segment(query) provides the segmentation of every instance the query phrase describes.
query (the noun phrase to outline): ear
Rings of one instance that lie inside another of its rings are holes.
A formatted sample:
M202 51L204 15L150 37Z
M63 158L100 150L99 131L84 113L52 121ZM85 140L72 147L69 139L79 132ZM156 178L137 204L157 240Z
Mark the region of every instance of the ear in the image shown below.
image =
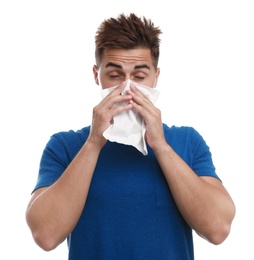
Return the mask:
M95 65L94 64L93 69L94 79L96 84L99 85L98 72L97 66Z
M153 87L154 89L157 85L158 79L160 74L160 70L158 67L156 73L155 77L155 81L154 82Z

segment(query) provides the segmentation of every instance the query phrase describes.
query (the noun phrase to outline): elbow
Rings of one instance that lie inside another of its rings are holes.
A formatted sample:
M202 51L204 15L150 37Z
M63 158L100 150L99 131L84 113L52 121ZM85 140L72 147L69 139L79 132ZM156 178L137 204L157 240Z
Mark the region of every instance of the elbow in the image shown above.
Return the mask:
M37 225L33 224L27 219L27 222L28 226L30 229L33 239L37 245L45 251L50 251L56 248L61 242L58 241L60 240L57 240L55 235L50 232L47 231L45 227L44 229L41 225Z
M219 225L213 229L206 237L207 240L211 243L215 245L219 245L219 244L223 243L228 236L230 232L230 225Z
M42 235L40 232L32 232L33 238L36 244L45 251L50 251L54 249L60 244L53 240L52 237Z
M211 221L206 230L206 232L202 233L206 235L202 236L209 241L211 243L215 245L218 245L224 242L229 235L231 230L231 226L236 212L235 206L232 202L232 207L228 208L227 214L223 216L218 216Z
M228 236L230 232L230 227L226 226L218 225L217 227L209 228L209 230L205 232L200 232L196 231L197 234L204 239L211 243L211 244L218 245L224 242L224 241Z
M226 221L221 220L213 221L212 225L209 225L209 227L206 232L205 232L202 234L206 234L202 236L211 243L215 245L218 245L224 242L229 235L230 234L231 226L234 217L234 213L231 218Z
M53 231L51 232L46 228L42 227L38 227L32 228L30 227L33 239L38 246L45 251L49 251L53 250L64 241L66 237L63 237Z

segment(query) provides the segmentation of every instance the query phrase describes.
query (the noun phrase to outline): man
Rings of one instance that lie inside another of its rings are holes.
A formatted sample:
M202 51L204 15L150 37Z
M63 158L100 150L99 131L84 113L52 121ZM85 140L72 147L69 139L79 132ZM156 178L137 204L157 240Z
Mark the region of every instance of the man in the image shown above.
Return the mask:
M222 243L228 235L235 213L234 203L216 173L209 148L199 133L191 127L169 127L162 122L160 111L138 86L141 84L150 88L156 87L160 72L158 67L160 38L161 30L148 19L138 17L134 14L123 15L103 21L96 34L96 64L93 68L95 82L105 90L114 87L93 110L93 119L91 125L80 130L57 133L51 137L42 155L38 179L28 206L26 216L28 225L37 244L45 250L52 250L67 238L69 249L69 259L129 259L164 259L177 260L194 259L192 230L215 245ZM145 156L133 146L109 141L104 137L104 133L114 122L114 118L129 111L133 111L142 117L145 127L145 139L149 153ZM126 88L129 79L132 83Z

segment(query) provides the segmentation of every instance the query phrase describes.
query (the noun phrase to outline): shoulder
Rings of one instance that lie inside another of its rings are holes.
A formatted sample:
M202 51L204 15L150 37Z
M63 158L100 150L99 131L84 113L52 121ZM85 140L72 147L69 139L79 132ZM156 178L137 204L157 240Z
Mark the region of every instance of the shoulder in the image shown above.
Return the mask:
M193 151L200 148L201 147L205 147L206 143L203 137L202 136L194 127L190 126L176 126L174 125L170 127L165 124L163 124L163 126L165 138L170 145L174 147L177 151L182 149L186 151L187 150L191 149Z
M90 130L90 125L79 130L74 130L62 131L54 134L50 137L52 138L55 139L53 138L57 139L62 142L71 142L75 140L81 140L85 141L87 138L89 134Z
M184 138L182 137L193 136L201 136L195 128L190 126L177 126L173 125L169 127L168 125L164 124L163 125L164 133L166 137L170 136L179 137Z
M83 128L79 130L71 130L58 132L52 135L49 140L46 146L46 150L54 151L54 153L58 153L62 154L66 153L71 155L72 158L78 151L85 142L89 134L90 130L90 126Z

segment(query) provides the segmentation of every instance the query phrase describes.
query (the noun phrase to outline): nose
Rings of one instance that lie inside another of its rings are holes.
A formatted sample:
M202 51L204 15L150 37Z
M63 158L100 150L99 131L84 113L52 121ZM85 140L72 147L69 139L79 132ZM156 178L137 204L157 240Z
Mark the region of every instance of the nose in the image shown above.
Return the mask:
M131 76L129 75L125 75L124 80L124 81L128 81L128 80L132 81L131 78Z

